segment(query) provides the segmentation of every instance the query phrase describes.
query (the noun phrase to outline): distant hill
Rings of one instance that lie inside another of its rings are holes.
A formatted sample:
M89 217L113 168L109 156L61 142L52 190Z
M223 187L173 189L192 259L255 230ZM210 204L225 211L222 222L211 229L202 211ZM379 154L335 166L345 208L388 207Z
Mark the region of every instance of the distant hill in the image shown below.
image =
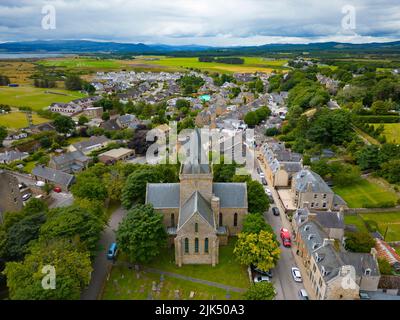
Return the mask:
M56 40L52 41L9 42L0 44L0 53L103 53L111 53L150 54L176 54L181 55L186 53L189 55L199 51L202 55L207 54L229 55L238 54L258 54L272 52L314 52L319 51L342 52L372 52L377 53L381 52L392 53L400 53L400 41L383 43L372 43L358 44L331 42L303 44L268 44L259 46L217 47L195 45L177 46L166 45L162 44L148 45L141 43L129 43L103 42L79 40Z

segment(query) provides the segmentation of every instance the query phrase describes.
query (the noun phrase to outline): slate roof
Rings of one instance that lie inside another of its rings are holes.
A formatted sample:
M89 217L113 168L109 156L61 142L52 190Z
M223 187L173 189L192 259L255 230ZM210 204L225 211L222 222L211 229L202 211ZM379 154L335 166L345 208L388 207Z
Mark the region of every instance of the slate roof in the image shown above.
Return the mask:
M30 155L29 154L25 152L13 151L7 151L4 153L0 153L0 163L4 162L7 163L12 162L17 160L21 160L26 158Z
M247 199L247 187L246 183L213 183L213 192L216 196L220 198L220 204L221 208L248 208Z
M73 162L76 161L85 162L89 161L89 158L82 153L81 151L77 150L77 151L65 153L59 156L54 156L52 159L55 163L60 165L64 164L68 164Z
M193 215L197 213L201 215L210 225L210 226L214 227L214 219L212 210L210 205L198 191L195 191L191 196L183 205L181 209L179 214L178 229L180 229Z
M36 166L32 171L33 175L44 179L60 185L69 187L71 185L75 178L73 175L57 170L48 167L40 166Z
M78 150L82 151L86 150L90 150L94 146L102 144L110 140L107 137L103 136L93 136L88 140L80 142L73 144L74 147Z
M338 212L318 212L316 216L316 220L320 223L322 227L327 228L344 229L345 225L343 216Z
M299 172L294 176L296 190L302 192L308 192L308 189L307 191L309 184L311 187L311 192L318 193L333 193L333 192L322 178L316 173L310 170L304 169Z
M344 263L348 265L352 265L355 267L356 273L359 277L360 276L364 275L367 269L371 270L371 276L376 276L380 275L380 273L377 265L372 255L368 253L343 252L340 255L340 256Z
M147 186L146 199L146 203L152 204L154 208L179 208L180 202L180 183L148 183Z

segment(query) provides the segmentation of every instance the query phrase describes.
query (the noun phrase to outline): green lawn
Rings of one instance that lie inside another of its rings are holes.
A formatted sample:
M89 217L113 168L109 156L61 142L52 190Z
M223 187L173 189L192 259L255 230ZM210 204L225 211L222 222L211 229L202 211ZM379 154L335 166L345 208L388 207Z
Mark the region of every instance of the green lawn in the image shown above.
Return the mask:
M57 102L62 103L66 103L76 99L84 97L85 95L79 92L63 90L59 89L50 89L36 88L28 86L23 86L15 88L5 87L0 87L0 103L6 104L17 107L30 107L34 110L39 110L43 109L47 107L52 103Z
M344 199L347 203L350 208L362 208L367 206L370 207L377 206L378 208L380 204L391 201L396 202L399 197L393 192L386 190L380 186L372 183L364 179L359 182L353 185L346 186L342 187L334 187L334 191Z
M8 128L15 129L25 128L28 127L28 122L26 116L26 114L22 112L11 112L11 113L0 115L0 126L4 126ZM50 120L39 116L37 114L33 114L33 124L39 124L43 123L50 122Z
M352 216L348 215L345 216L345 224L352 224L356 226L360 232L368 232L368 230L365 223L369 223L372 227L376 226L379 232L384 236L386 235L385 241L400 241L400 211L393 211L395 212L374 213L370 213L360 214L356 216Z
M223 284L241 288L247 288L249 285L248 275L245 267L241 266L235 259L233 255L233 251L235 244L235 240L232 238L227 246L220 246L219 259L219 264L214 267L207 265L184 265L180 268L177 267L175 263L174 253L174 249L165 249L162 253L154 262L147 265L149 267L155 268L188 276L220 283Z
M355 225L360 232L368 232L368 231L363 220L360 216L356 215L345 215L344 220L346 225Z
M98 70L111 69L115 69L122 68L122 63L118 60L109 59L105 59L97 60L99 59L79 58L57 58L55 59L49 59L40 61L39 64L46 66L59 67L71 69L94 69Z
M166 276L162 282L160 274L157 274L144 272L142 271L138 273L140 278L137 278L137 274L135 270L130 270L126 267L116 266L113 269L110 277L106 284L102 299L105 300L145 300L151 297L157 300L175 300L175 290L179 290L180 299L185 300L191 300L190 295L191 291L195 293L193 300L227 300L227 292L222 289ZM241 293L229 292L230 299L241 300ZM154 281L158 287L162 283L159 293L152 290Z
M383 134L386 138L388 143L389 142L396 143L400 143L400 123L388 123L384 124L384 130ZM381 124L373 124L376 129Z
M228 245L220 247L219 264L214 267L207 265L185 265L180 268L176 266L175 262L173 249L165 249L155 261L145 266L182 275L194 278L206 280L238 288L247 289L250 285L246 268L238 264L233 255L233 250L235 243L235 239L231 239ZM141 271L139 280L137 278L136 271L132 270L125 266L116 266L112 271L109 281L107 281L103 296L103 299L146 299L151 291L152 281L160 282L160 275ZM226 299L226 291L221 289L206 285L199 284L184 280L166 277L164 283L164 288L156 299L174 299L174 290L180 290L182 293L181 299L188 299L191 291L196 292L195 299ZM242 296L240 293L230 292L231 299L238 299ZM145 289L139 292L141 285ZM121 255L119 261L124 261Z

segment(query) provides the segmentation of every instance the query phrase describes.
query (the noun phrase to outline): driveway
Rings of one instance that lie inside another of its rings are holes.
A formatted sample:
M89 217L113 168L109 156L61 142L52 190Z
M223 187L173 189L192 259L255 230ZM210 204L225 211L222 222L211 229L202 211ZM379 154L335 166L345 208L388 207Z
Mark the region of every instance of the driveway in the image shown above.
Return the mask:
M108 270L112 263L111 261L107 260L106 254L109 246L112 242L115 242L116 238L115 232L117 229L120 222L122 221L126 214L126 210L121 207L112 214L112 215L106 227L102 233L98 245L99 251L97 256L93 264L93 270L90 283L87 289L84 290L81 296L81 300L97 300L99 296L102 291L103 285L107 275Z

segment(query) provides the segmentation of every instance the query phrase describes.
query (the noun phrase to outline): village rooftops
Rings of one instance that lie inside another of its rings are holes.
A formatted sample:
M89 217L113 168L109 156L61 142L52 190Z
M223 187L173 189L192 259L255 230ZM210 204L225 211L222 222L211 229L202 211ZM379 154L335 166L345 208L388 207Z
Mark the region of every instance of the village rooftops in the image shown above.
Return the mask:
M300 192L305 192L324 193L328 194L333 192L322 178L316 173L308 169L304 169L299 172L294 176L296 190Z

